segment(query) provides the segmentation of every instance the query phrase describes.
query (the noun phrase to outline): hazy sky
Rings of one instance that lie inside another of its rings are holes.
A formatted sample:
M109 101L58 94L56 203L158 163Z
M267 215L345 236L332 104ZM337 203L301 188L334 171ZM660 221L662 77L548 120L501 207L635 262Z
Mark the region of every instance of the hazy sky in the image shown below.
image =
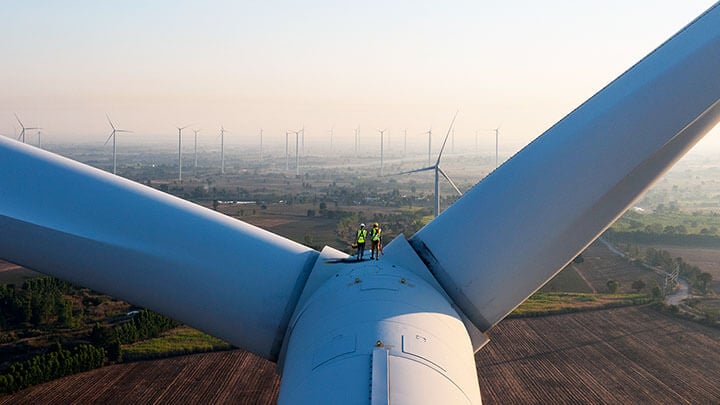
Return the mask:
M351 140L353 127L360 125L362 132L387 127L398 133L405 128L420 142L420 132L431 126L442 133L458 108L457 135L474 139L474 131L479 130L488 146L494 138L488 130L500 125L505 147L517 147L530 141L713 4L714 0L658 0L432 1L315 1L293 2L267 1L0 1L0 133L13 135L16 111L28 126L44 126L47 138L69 136L103 140L108 131L106 112L122 127L134 130L138 136L174 135L176 126L191 123L215 133L221 124L239 134L252 134L263 128L268 139L284 137L284 129L306 125L308 136L322 136L334 124L336 136Z

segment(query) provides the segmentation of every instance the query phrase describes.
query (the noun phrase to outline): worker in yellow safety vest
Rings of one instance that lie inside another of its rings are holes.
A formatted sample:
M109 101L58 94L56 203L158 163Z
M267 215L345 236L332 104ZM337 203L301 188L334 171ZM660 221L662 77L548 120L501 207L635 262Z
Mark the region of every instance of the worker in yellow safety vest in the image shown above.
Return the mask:
M379 260L379 258L381 247L381 236L382 230L377 222L375 222L371 231L371 259Z
M359 261L363 259L366 237L367 239L367 231L365 228L365 224L361 223L359 228L356 234L357 254L357 260Z

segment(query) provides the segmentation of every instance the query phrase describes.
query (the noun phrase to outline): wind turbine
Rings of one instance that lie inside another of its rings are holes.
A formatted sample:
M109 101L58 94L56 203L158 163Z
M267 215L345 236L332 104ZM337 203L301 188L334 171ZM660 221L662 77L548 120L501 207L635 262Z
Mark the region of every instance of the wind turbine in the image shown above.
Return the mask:
M403 152L403 157L407 156L406 155L407 149L407 129L404 130L404 135Z
M25 143L26 141L25 137L26 131L31 130L40 130L43 128L35 127L25 127L21 120L19 118L17 114L14 114L17 120L21 127L21 132L19 136L18 135L18 140L21 140L22 143Z
M296 138L296 176L299 176L300 172L299 171L299 138L301 133L304 134L304 125L301 130L297 131L289 131L295 134Z
M360 128L359 126L354 130L355 140L355 152L356 158L358 154L359 136Z
M225 173L224 166L225 161L224 156L224 134L229 131L225 130L223 125L221 125L220 135L221 143L221 168L220 173L223 174Z
M179 176L178 178L179 182L182 182L182 130L192 125L193 124L188 124L188 125L181 127L177 127L178 131L178 147L179 169Z
M333 148L333 144L334 130L334 125L330 128L329 132L330 136L330 150L332 153Z
M411 237L397 236L385 249L383 260L359 262L331 246L318 251L222 214L60 156L0 137L0 230L0 257L13 263L130 301L178 320L274 362L282 377L278 404L354 403L481 404L475 355L488 341L486 333L579 254L710 130L720 121L720 30L720 8L717 4L547 130Z
M449 128L436 161L434 165L418 169L402 172L397 174L407 174L421 172L430 170L434 170L434 216L438 217L440 210L439 181L439 176L442 175L456 191L460 196L462 193L459 189L446 173L439 166L443 151L457 116L458 112L456 112L452 120Z
M304 124L301 129L302 145L302 152L304 156L305 154L305 129ZM296 155L297 157L297 152Z
M112 137L113 161L113 174L116 174L116 137L117 133L130 133L133 131L121 129L117 129L107 114L106 113L106 117L112 129L111 133L105 142L105 146L109 142Z
M196 175L197 175L198 161L197 150L198 134L200 131L200 129L194 130L196 129L193 129L194 135L194 170Z
M263 160L263 130L261 127L260 132L260 145L259 158L261 164Z
M286 171L289 171L289 132L290 131L286 130L285 135L285 147L286 167Z
M38 147L41 148L42 148L41 135L41 130L38 129L37 131Z
M497 168L499 164L498 155L499 157L499 146L498 148L499 142L499 130L500 126L499 126L492 130L493 131L495 132L495 166L497 170Z
M428 165L430 165L432 161L432 128L431 128L427 131L423 133L428 135Z
M380 134L380 175L383 176L383 172L384 146L384 134L387 130L387 128L382 130L377 130Z

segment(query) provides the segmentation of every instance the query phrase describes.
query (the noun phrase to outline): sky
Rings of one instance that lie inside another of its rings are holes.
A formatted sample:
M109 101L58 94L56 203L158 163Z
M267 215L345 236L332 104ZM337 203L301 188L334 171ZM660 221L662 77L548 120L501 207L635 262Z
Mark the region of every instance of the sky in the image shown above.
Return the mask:
M266 142L284 142L285 130L306 127L307 137L323 138L333 126L336 142L350 142L358 125L364 135L386 127L396 134L407 128L410 141L422 142L422 132L430 128L443 133L457 109L456 136L470 143L477 130L484 145L495 145L491 129L500 126L503 148L515 150L528 143L712 5L714 0L651 0L439 1L203 1L0 1L0 134L12 135L18 126L12 113L17 113L27 126L43 126L46 142L75 139L103 142L110 130L104 114L108 114L121 128L134 130L133 138L175 136L177 127L189 124L215 134L223 124L237 140L263 129ZM719 143L716 129L708 141Z

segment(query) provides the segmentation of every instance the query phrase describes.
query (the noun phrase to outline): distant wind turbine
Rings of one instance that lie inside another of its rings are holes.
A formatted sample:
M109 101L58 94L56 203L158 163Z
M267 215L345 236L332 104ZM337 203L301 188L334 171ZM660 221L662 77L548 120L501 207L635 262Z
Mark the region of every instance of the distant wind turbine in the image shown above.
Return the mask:
M113 174L116 174L116 134L122 132L129 133L133 131L119 129L115 127L115 126L107 114L106 113L106 117L112 129L110 134L105 143L106 146L110 139L112 138L113 142L112 147L113 145Z
M225 130L223 125L221 125L220 135L221 143L221 168L220 173L223 174L225 173L224 166L225 161L224 156L224 134L229 131Z
M439 166L443 151L457 116L458 112L456 112L452 120L449 128L436 161L434 165L423 168L402 172L397 174L407 174L431 170L434 170L435 174L434 191L435 202L434 213L435 217L439 216L440 208L439 185L439 176L442 175L456 191L460 196L462 193L459 189L446 173Z
M430 165L432 161L431 152L432 154L432 128L431 128L423 134L428 134L428 165Z
M188 124L188 125L181 127L177 127L178 131L178 147L179 167L179 175L178 179L181 183L182 181L182 130L192 125L193 124Z
M24 143L26 143L25 135L27 130L40 130L43 128L35 127L25 127L24 125L16 114L14 114L21 127L21 132L19 136L18 135L18 140L20 140Z
M290 131L286 130L285 135L285 146L286 166L286 171L289 171L289 132Z
M300 133L304 134L304 125L301 130L297 131L289 131L295 134L296 138L296 176L299 176L299 143Z
M194 169L196 176L197 174L198 163L197 150L198 134L200 131L200 129L194 130L196 129L193 129L194 135Z
M355 134L355 152L356 158L358 154L359 138L360 127L359 126L354 130Z
M41 135L41 130L39 130L37 131L38 147L41 148L42 148Z
M405 129L404 132L403 157L406 157L407 153L407 129Z
M330 137L330 149L332 152L333 148L333 142L334 130L334 126L335 125L331 126L331 127L329 131Z
M384 134L387 130L387 128L382 130L377 130L380 134L380 173L381 177L383 175L383 171L384 147Z
M262 164L263 158L263 130L261 127L260 132L260 150L259 155L260 161Z
M498 149L499 142L499 131L500 125L493 130L495 133L495 165L496 169L498 166L499 147Z

